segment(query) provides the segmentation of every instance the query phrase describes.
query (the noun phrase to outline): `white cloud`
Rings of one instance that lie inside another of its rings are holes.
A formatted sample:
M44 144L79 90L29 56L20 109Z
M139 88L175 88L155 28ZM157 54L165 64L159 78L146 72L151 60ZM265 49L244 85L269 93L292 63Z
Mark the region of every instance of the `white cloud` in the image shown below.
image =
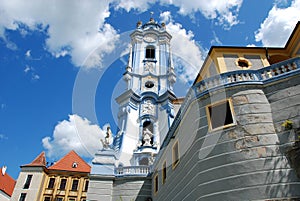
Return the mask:
M0 140L5 140L9 138L5 135L3 134L2 134L0 134Z
M31 50L27 50L25 54L26 58L31 58Z
M172 19L171 13L169 11L163 12L160 16L163 21L167 23L166 26L167 31L172 35L171 46L173 55L174 65L176 67L177 75L181 81L185 82L185 83L189 82L189 83L193 82L203 63L203 54L196 43L194 39L194 35L192 31L188 31L182 27L182 25L178 23L175 23Z
M260 27L255 33L255 38L257 42L261 41L263 46L284 46L287 41L287 40L295 26L300 19L300 0L294 0L291 4L291 6L286 8L278 8L276 4L270 11L267 18L264 21L260 26Z
M8 41L5 35L5 30L17 30L24 34L25 34L29 31L45 31L48 36L46 40L46 49L57 57L68 55L70 55L73 63L77 66L79 66L85 61L87 56L92 52L101 55L96 57L94 55L92 62L87 61L88 67L98 65L101 61L101 57L103 53L111 51L113 48L111 40L117 35L113 27L105 23L105 20L110 14L108 10L109 6L109 1L55 1L44 1L36 0L28 2L20 0L12 0L8 1L4 0L0 0L1 9L0 16L0 37L7 41ZM101 45L101 50L97 48ZM96 49L97 51L93 52Z
M27 73L33 69L29 66L27 64L24 70L25 73Z
M40 78L40 76L36 74L33 74L32 76L32 80L39 80Z
M165 22L170 22L172 19L171 12L169 11L164 11L166 12L162 12L159 17L160 17L160 19L161 21L167 23Z
M47 151L47 156L52 157L58 158L62 156L71 150L75 150L79 155L87 157L92 157L96 151L102 148L101 141L100 143L100 138L103 138L105 135L107 125L102 129L97 125L92 123L87 119L74 114L75 115L69 115L69 119L61 121L55 126L52 137L46 137L42 139L43 146Z
M222 45L222 43L216 34L214 30L213 33L214 38L211 40L210 44L211 42L211 45Z
M42 56L38 57L33 57L32 52L33 51L29 49L29 51L28 49L25 53L25 58L28 60L41 60L42 58Z
M5 32L5 27L2 27L1 24L2 20L1 19L1 11L0 13L0 39L2 39L5 43L7 48L12 50L16 50L18 49L16 44L11 41L6 37Z
M116 2L116 9L124 8L128 12L133 9L140 11L146 11L150 6L156 2L158 2L163 5L171 5L175 6L179 8L179 14L184 15L189 15L192 19L197 11L203 14L202 15L208 19L212 20L216 20L216 24L221 25L228 30L231 26L235 25L239 22L237 18L239 10L242 4L243 0L228 0L224 1L216 0L205 1L193 0L185 1L187 0L172 0L152 1L140 0L142 1L128 0L120 0Z
M226 28L230 28L232 26L237 24L238 23L238 19L237 18L239 10L242 4L243 0L229 0L225 1L215 0L206 1L192 0L188 1L184 0L163 0L161 3L174 5L180 8L179 13L183 15L192 15L196 12L198 11L202 13L207 19L214 19L218 25L222 25Z
M23 36L33 31L40 31L45 32L48 36L45 42L45 47L54 57L62 57L70 54L73 63L77 66L94 67L100 65L103 57L106 53L110 53L114 48L114 42L118 35L115 29L109 24L105 22L105 19L110 16L109 6L113 6L116 9L124 9L128 12L134 9L138 11L145 11L157 1L145 0L138 1L128 0L114 0L100 1L96 0L86 1L47 1L33 0L29 2L20 0L0 0L1 9L0 16L0 37L5 41L8 48L16 50L18 46L7 38L6 34L6 30L18 30ZM180 8L180 14L192 16L196 12L201 12L207 19L215 19L217 23L229 27L238 23L237 16L242 0L230 0L226 1L212 0L209 3L196 0L191 1L175 0L165 0L158 3L166 5L173 5ZM31 56L28 51L26 56Z
M32 67L28 65L26 65L24 71L25 74L29 74L31 76L31 80L35 81L40 79L40 77L36 72L36 70Z
M290 0L275 0L275 4L278 6L284 6L288 5L289 1Z
M151 3L155 3L155 1L139 0L140 1L134 0L117 0L116 3L116 7L114 8L118 9L122 8L126 10L128 12L132 9L143 12L144 11L146 11L149 7Z

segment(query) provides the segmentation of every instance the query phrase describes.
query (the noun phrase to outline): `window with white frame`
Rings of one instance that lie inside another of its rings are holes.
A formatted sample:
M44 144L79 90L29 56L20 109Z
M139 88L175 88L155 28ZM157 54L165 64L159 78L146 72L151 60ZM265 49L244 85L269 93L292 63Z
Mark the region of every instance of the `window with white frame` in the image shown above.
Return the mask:
M26 189L28 189L30 185L33 175L27 175L27 178L23 188Z
M153 46L147 46L146 49L146 58L149 59L155 59L155 47Z
M25 201L26 197L26 193L21 193L19 200L20 201Z

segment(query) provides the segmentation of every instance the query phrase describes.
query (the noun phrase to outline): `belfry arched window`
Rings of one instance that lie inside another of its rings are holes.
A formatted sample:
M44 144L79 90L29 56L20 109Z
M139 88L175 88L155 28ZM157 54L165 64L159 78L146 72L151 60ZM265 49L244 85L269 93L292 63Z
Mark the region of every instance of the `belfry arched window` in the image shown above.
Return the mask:
M155 59L155 47L153 46L147 46L146 49L146 58L149 59Z
M153 124L150 120L146 120L143 124L143 130L144 130L148 129L152 134L153 132Z

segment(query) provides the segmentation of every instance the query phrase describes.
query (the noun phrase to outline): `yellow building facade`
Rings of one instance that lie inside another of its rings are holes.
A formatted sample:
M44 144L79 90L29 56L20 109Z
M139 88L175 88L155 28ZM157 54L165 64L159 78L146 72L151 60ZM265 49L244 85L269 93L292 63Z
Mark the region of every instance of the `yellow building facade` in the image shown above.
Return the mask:
M32 163L22 166L21 167L21 171L19 175L15 189L12 196L12 201L24 201L28 200L33 201L86 201L88 187L89 181L88 177L90 172L91 167L75 152L71 151L61 159L55 163L47 165L44 152L41 153Z
M300 51L299 53L300 45L299 39L300 35L300 22L296 26L296 27L287 42L285 46L281 48L269 47L252 47L212 46L196 79L195 83L199 82L205 79L215 75L233 71L244 70L257 70L271 65L283 61L300 56Z

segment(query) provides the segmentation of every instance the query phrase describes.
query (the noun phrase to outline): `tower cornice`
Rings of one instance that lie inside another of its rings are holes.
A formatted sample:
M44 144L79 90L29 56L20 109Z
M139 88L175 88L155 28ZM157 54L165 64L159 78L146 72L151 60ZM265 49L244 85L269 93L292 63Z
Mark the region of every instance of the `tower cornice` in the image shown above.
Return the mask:
M131 89L128 90L119 96L115 99L118 104L120 104L125 101L128 101L129 103L130 99L132 99L137 102L139 102L141 98L140 96Z

